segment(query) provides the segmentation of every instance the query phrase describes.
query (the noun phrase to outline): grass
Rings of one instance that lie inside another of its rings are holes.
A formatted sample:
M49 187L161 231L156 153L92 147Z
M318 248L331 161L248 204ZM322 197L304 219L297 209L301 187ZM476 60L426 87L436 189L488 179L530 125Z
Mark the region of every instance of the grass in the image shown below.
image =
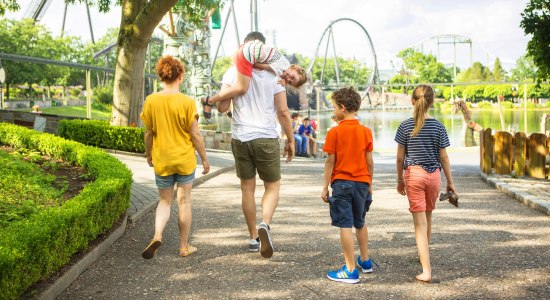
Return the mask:
M57 107L50 107L41 109L43 113L58 115L63 116L68 116L75 117L86 118L86 106L61 106ZM91 113L92 119L101 120L109 120L111 113L109 112L105 112L92 108Z

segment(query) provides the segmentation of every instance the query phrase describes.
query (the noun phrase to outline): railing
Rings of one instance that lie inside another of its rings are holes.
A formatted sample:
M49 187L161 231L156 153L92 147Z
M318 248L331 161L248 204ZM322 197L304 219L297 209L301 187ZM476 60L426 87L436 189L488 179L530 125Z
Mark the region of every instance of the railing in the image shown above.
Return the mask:
M480 168L483 173L488 174L493 173L503 175L526 176L543 179L548 179L550 175L548 164L548 157L550 150L550 137L544 134L538 133L533 133L528 138L524 132L518 132L513 135L511 133L498 131L493 136L491 128L486 128L480 134Z

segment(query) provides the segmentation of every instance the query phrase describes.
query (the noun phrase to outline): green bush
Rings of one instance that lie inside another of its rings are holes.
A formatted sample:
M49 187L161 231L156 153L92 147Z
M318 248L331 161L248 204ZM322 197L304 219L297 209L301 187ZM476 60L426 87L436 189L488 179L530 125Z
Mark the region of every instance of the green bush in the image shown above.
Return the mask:
M45 133L41 133L22 127L6 123L0 123L0 144L5 144L15 148L35 149L42 154L57 158L82 167L97 180L86 185L79 195L57 207L46 208L24 220L13 222L3 229L0 238L0 288L2 299L17 299L32 284L49 276L68 263L74 254L87 248L89 242L110 229L113 225L125 212L129 206L132 175L125 165L112 156L99 149L92 148Z
M493 107L491 102L487 101L482 101L478 103L478 108L481 109L492 109Z
M111 112L112 110L111 105L109 105L102 103L97 102L93 102L91 105L92 109L98 110L104 112Z
M503 109L512 109L514 105L512 102L506 101L502 101L500 104Z
M140 153L145 153L145 147L143 138L144 134L144 128L116 126L110 126L107 121L91 120L61 120L58 125L58 135L64 138L82 143L86 145L109 149Z
M545 102L544 107L549 108L550 108L550 100L549 100Z
M111 85L106 85L108 86L104 86L96 87L93 91L93 98L94 102L100 103L108 105L112 105L113 101L113 86Z

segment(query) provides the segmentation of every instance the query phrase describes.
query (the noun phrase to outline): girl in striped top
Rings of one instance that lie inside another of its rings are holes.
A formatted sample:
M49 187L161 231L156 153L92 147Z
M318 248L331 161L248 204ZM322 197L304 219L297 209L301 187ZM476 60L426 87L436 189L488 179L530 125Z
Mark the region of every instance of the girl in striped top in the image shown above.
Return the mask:
M443 168L447 182L446 191L456 193L450 169L450 164L446 150L450 145L445 127L438 121L429 117L428 110L433 103L434 96L432 87L426 85L419 85L414 89L411 101L414 107L413 117L401 123L396 133L395 140L398 144L396 165L398 182L397 191L402 195L407 195L415 229L416 242L423 272L415 277L422 282L431 282L432 276L429 254L429 244L431 237L432 215L441 187L441 178L440 169Z
M201 99L201 103L203 106L203 115L208 121L211 117L211 107L218 102L231 99L245 94L249 88L253 67L273 72L279 77L279 81L283 86L288 84L296 88L300 87L308 80L304 69L297 65L291 64L277 49L265 45L265 37L259 32L250 32L244 40L245 43L240 46L235 56L235 65L237 69L237 80L236 85L221 91L218 94Z

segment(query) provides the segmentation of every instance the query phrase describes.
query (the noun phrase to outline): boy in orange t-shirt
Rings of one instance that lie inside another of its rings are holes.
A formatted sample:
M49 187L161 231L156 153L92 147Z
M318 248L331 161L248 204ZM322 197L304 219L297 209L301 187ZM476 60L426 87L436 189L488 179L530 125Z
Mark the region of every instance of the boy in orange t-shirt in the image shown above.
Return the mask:
M340 228L340 238L346 264L339 270L327 272L327 276L330 280L348 283L359 283L359 272L355 265L354 252L354 240L352 227L356 227L356 234L360 252L357 263L363 273L372 273L372 263L368 255L368 232L365 223L365 217L372 202L372 188L373 160L372 156L373 146L372 133L370 129L360 124L355 115L359 109L361 102L360 95L351 87L341 89L333 93L332 97L335 117L340 121L337 126L328 131L323 151L328 154L325 164L323 190L321 196L324 202L329 203L332 225ZM330 183L333 195L329 197L328 187Z

